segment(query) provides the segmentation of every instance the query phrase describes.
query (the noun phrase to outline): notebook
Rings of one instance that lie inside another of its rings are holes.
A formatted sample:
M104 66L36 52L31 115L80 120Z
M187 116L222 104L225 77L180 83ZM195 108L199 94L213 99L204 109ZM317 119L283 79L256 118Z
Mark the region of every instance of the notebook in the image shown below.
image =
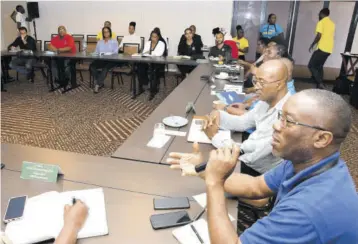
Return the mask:
M187 141L192 142L196 142L201 143L210 144L213 142L212 141L205 133L202 128L203 128L204 122L204 117L202 116L193 116L193 117L189 131ZM227 134L228 132L229 131L220 130L219 129L218 134Z
M101 188L87 190L73 191L60 193L54 191L45 193L28 199L25 208L23 218L9 223L6 227L5 233L10 240L15 244L27 244L39 242L55 238L59 235L64 223L64 206L67 204L71 205L73 198L79 199L85 203L89 209L89 213L86 222L78 234L79 239L83 238L106 235L108 234L108 230L103 189Z
M221 101L227 105L229 105L235 103L241 103L245 101L245 94L239 94L234 91L228 91L230 92L225 92L217 93L216 95L220 100Z
M201 244L201 243L196 235L190 226L190 224L183 226L173 230L172 235L177 239L179 243L184 244ZM203 219L198 219L200 220L191 223L195 228L203 241L206 244L210 244L210 241L207 221Z

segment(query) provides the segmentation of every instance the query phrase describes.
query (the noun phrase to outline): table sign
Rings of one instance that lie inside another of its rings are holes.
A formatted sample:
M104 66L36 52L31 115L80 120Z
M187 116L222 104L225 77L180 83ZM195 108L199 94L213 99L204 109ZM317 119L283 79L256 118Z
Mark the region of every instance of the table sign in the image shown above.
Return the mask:
M53 182L53 183L57 182L58 174L62 175L63 174L59 166L58 165L44 164L31 162L23 161L22 167L21 174L20 178L24 179L28 179L39 180L47 182Z

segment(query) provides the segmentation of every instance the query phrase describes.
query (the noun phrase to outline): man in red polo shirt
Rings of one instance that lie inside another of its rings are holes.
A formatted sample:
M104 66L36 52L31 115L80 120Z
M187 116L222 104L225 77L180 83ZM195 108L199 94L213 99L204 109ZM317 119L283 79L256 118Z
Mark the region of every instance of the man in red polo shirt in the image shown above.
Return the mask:
M69 80L71 79L72 87L73 88L77 86L76 81L75 61L71 62L71 60L67 59L57 59L52 61L52 72L54 80L59 83L61 87L66 88ZM58 54L63 53L76 53L76 48L74 39L71 35L67 34L66 28L63 26L58 26L58 35L52 38L49 46L49 50L58 53Z

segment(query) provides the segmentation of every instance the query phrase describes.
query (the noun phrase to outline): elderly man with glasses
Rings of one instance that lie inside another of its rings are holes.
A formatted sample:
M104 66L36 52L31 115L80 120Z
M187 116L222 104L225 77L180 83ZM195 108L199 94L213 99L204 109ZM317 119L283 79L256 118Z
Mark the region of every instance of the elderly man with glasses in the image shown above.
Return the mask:
M235 243L239 244L256 243L334 243L339 244L358 243L358 197L354 183L346 164L340 157L340 147L350 131L352 117L350 108L347 104L339 95L325 90L311 89L297 93L289 98L278 113L278 118L273 127L272 154L286 160L260 177L252 177L247 175L235 173L230 174L235 167L240 150L237 146L212 151L204 173L199 174L206 181L208 222L211 243ZM274 206L269 215L259 220L238 236L229 219L225 202L224 191L229 192L242 198L255 199L266 198L277 194ZM193 166L202 162L203 158L199 156L188 158L181 155L174 155L182 164L186 162Z
M260 100L254 108L241 116L232 115L224 111L215 110L208 115L207 122L205 126L205 131L210 139L221 129L242 132L255 127L257 129L241 144L241 154L239 158L241 162L241 172L247 174L254 176L258 176L277 166L283 160L273 155L271 146L273 130L272 126L277 119L278 110L281 110L283 105L291 95L288 91L287 86L288 71L286 65L280 60L270 60L261 65L256 72L255 82L256 92Z

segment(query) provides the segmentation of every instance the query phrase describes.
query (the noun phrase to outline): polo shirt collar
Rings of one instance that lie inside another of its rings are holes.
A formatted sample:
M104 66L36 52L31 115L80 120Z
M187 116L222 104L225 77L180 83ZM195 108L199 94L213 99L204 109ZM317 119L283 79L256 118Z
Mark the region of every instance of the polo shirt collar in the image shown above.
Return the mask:
M302 178L307 177L321 168L325 166L335 160L338 160L340 156L340 153L338 152L335 153L325 158L318 163L305 169L294 175L294 167L292 165L292 170L289 174L289 176L292 175L293 175L293 176L289 178L282 183L283 187L291 189L294 188L294 187Z
M273 107L268 110L268 113L274 112L275 111L282 110L282 108L285 103L291 95L288 91L285 96Z

